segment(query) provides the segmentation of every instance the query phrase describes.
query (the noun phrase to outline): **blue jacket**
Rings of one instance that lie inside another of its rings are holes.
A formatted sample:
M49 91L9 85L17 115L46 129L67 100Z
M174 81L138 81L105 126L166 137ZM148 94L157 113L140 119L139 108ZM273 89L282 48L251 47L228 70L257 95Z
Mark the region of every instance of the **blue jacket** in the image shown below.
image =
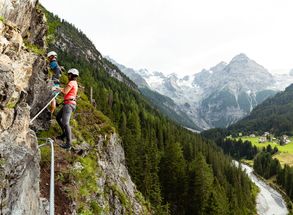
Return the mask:
M50 69L54 71L54 76L53 74L52 80L57 80L58 82L61 75L61 71L59 66L56 60L54 60L50 62Z

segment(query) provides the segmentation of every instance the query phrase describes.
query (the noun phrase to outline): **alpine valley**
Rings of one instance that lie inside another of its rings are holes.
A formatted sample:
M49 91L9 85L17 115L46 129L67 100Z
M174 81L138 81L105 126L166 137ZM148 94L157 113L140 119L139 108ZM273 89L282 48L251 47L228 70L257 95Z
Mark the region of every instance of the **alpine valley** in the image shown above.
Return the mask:
M221 62L215 66L201 71L192 75L181 77L175 74L166 75L158 71L153 72L146 69L134 70L118 63L114 60L108 57L108 59L114 64L128 77L137 84L143 95L147 97L160 109L168 115L172 112L172 116L179 115L180 121L173 117L173 120L186 127L198 130L204 130L216 127L227 127L246 116L252 111L254 107L261 103L268 98L285 89L293 80L291 73L280 75L273 75L265 68L244 54L239 54L232 59L229 63Z

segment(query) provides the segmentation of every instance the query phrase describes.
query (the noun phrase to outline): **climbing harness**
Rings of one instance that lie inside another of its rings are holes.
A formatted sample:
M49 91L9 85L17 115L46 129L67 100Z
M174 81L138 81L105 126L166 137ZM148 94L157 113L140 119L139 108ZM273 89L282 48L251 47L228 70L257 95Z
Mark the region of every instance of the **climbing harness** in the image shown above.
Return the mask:
M39 148L47 145L50 144L51 148L51 165L50 182L50 199L49 203L50 203L49 209L49 213L50 215L54 215L54 145L54 141L50 138L46 138L42 139L42 138L38 140L46 140L46 143L39 145Z
M74 98L70 98L72 99L67 99L63 101L63 103L69 101L76 101L76 99Z
M37 113L35 117L34 117L30 120L30 124L32 124L33 121L47 108L51 103L60 93L61 92L57 92L51 100L46 104L42 110Z

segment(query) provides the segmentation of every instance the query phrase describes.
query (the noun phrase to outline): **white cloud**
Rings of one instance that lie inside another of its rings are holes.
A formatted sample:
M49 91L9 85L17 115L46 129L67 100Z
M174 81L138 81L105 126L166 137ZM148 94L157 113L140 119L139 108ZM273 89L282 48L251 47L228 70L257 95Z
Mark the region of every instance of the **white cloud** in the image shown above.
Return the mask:
M270 70L288 69L293 68L293 30L291 22L293 18L292 10L293 6L293 0L284 0L280 1L274 0L204 0L125 0L121 1L109 0L90 0L76 1L64 0L56 2L47 0L39 1L51 11L72 23L86 33L100 51L105 55L109 55L120 63L137 68L146 68L167 73L191 74L200 71L203 67L208 68L222 61L229 61L235 55L241 52L245 53L250 57Z

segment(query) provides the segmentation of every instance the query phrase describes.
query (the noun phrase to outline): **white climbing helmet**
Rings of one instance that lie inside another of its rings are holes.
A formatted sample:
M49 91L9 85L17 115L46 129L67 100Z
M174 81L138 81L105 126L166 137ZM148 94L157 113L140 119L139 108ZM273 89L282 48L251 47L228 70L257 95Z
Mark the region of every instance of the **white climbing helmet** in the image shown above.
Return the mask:
M48 57L52 56L57 57L57 53L55 51L51 51L47 54L47 58Z
M68 74L72 74L78 76L79 76L79 71L76 69L74 68L72 68L68 70Z

